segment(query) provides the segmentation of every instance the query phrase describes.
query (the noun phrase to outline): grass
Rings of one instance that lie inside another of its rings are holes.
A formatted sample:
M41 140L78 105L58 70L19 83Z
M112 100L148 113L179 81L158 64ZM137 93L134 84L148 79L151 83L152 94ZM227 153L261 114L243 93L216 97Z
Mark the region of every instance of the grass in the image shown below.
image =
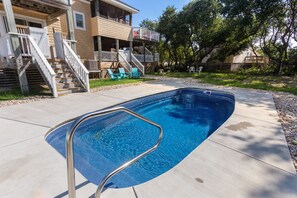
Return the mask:
M106 86L109 86L123 84L128 84L135 83L144 82L152 80L153 79L144 78L140 78L138 79L123 79L119 80L103 79L94 79L90 80L90 88L94 88Z
M4 91L0 92L0 103L1 101L5 101L14 100L23 99L30 96L43 95L50 95L49 93L44 90L33 90L29 95L25 95L18 89L14 89L12 90ZM113 81L109 79L102 79L90 80L90 87L93 88L105 86L117 85L122 84L126 84L143 82L153 80L151 79L144 78L140 78L138 79L124 79L117 81Z
M17 89L13 89L15 90L10 90L2 92L0 92L0 101L4 101L11 100L21 99L25 97L25 95L23 95L21 91Z
M253 75L233 73L203 73L199 74L195 73L194 74L184 73L169 73L167 74L162 74L162 75L170 77L183 78L190 77L198 79L203 83L233 87L248 88L264 90L275 91L288 92L297 95L297 81L296 77L278 76L267 76ZM161 74L156 74L159 75Z

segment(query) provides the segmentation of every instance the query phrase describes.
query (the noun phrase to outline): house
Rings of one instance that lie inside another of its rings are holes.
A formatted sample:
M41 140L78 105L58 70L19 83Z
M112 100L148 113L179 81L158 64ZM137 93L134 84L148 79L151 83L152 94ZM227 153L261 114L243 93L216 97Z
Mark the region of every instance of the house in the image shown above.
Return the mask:
M220 63L216 65L212 59L212 66L208 65L209 69L213 69L215 70L218 68L209 68L212 67L220 67L220 70L223 70L236 71L241 68L247 68L257 64L258 65L267 65L269 62L269 58L265 56L259 54L255 54L251 47L249 47L238 54L236 55L231 55L226 58L223 63ZM217 49L214 49L212 53L211 53L202 60L202 64L203 64L207 65L209 60L212 55L216 53Z
M139 12L137 9L119 0L26 0L1 0L0 6L0 87L20 86L21 90L25 93L37 86L44 86L49 88L55 98L60 94L82 91L89 91L89 73L93 71L100 71L104 74L104 70L108 68L116 68L120 66L125 68L130 73L133 67L137 67L144 76L147 66L158 63L158 54L148 51L147 46L159 41L159 33L143 28L136 28L132 27L133 15ZM84 64L85 61L87 69Z

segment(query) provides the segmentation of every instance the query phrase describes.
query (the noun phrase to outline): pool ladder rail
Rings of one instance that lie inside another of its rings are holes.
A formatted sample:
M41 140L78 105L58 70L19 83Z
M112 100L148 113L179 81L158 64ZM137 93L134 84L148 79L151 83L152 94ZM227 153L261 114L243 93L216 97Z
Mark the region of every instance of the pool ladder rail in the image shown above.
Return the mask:
M102 180L98 186L95 194L95 198L100 198L105 185L113 176L120 172L134 163L145 156L157 149L161 142L162 141L163 133L161 126L132 111L124 107L116 107L113 108L96 112L92 112L84 115L75 120L74 122L67 132L66 139L66 152L67 168L68 186L69 198L76 198L75 181L74 161L73 146L73 141L74 135L78 127L84 122L92 118L101 116L109 114L116 112L123 112L127 113L156 127L159 129L159 136L156 144L152 147L124 164L111 172L106 176Z

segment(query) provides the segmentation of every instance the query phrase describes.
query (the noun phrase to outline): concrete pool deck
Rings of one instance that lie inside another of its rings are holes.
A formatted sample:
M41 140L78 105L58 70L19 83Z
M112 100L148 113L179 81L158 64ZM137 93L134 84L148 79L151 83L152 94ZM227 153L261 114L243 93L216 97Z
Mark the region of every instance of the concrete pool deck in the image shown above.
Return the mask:
M233 93L236 99L235 111L231 117L213 134L180 163L169 171L150 181L132 188L120 189L109 189L104 192L102 197L144 198L169 197L224 197L228 198L233 197L297 197L297 176L277 114L272 95L249 90L224 88L197 84L188 85L181 79L166 79L150 82L136 86L109 90L93 93L85 93L66 95L59 98L0 108L0 197L6 198L67 197L66 160L44 140L45 133L52 127L66 120L88 112L96 110L139 97L183 87L194 87L227 91ZM95 185L89 183L80 173L76 172L77 197L89 197L93 195L96 189Z

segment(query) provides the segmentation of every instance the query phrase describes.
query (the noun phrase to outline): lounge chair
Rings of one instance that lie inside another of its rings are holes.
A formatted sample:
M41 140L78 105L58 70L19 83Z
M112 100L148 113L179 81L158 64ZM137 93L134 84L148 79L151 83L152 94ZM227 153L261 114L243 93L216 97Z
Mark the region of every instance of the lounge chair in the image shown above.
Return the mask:
M111 69L107 69L108 73L109 74L111 79L114 80L120 80L121 78L120 74L116 73L113 73Z
M121 78L129 78L130 74L125 72L124 68L121 67L120 66L119 71Z
M139 78L140 76L137 68L132 68L132 78Z

